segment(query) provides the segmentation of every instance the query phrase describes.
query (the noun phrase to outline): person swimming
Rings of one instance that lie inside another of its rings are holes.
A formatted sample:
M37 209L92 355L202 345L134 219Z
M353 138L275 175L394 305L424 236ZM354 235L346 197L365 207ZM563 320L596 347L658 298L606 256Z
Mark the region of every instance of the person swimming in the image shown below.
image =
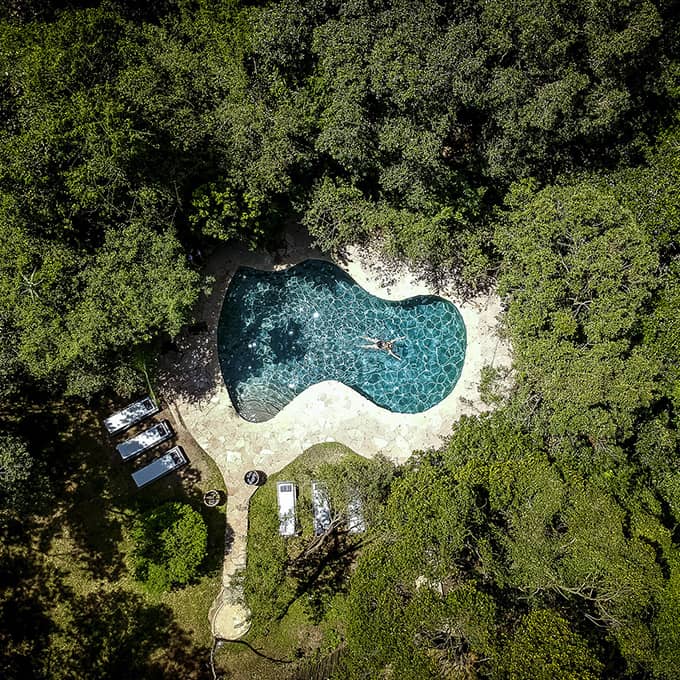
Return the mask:
M361 337L373 344L367 345L362 345L363 348L368 349L375 349L384 351L395 359L401 360L401 357L394 352L394 344L398 341L404 339L404 336L399 337L392 340L384 340L373 338L366 336Z

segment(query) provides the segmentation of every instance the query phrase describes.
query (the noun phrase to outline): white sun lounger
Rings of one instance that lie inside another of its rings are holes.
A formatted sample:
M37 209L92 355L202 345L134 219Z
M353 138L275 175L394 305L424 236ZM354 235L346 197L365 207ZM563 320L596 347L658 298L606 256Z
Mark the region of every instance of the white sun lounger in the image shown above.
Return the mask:
M131 404L124 409L111 415L102 422L110 435L115 435L127 429L133 425L156 413L160 410L159 406L149 397L145 398Z
M362 510L362 505L360 497L356 496L350 500L348 504L348 509L347 528L349 533L363 533L366 529L365 523Z
M117 445L116 448L120 455L123 461L129 460L156 446L172 437L174 433L168 421L165 420L133 437Z
M312 497L314 534L318 536L322 534L327 530L331 523L331 510L329 501L327 491L324 485L318 482L312 482L311 486L312 492Z
M291 482L277 482L277 495L279 519L279 533L283 536L294 536L296 529L296 502L297 488L295 484Z
M138 488L145 486L188 463L188 459L180 445L174 447L161 457L132 474L132 478Z

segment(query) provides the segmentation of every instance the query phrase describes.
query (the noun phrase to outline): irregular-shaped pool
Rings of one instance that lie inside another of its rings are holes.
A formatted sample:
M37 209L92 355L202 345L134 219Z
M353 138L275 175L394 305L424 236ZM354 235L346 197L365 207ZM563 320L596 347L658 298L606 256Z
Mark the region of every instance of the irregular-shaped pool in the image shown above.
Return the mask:
M218 328L218 344L220 365L229 394L238 413L247 421L260 422L270 419L309 386L327 380L341 381L378 405L394 412L409 413L421 412L437 404L451 392L462 371L466 347L466 331L461 315L452 303L437 296L419 296L398 302L388 301L369 294L333 263L316 260L308 260L284 271L270 272L243 267L237 270L226 293ZM399 339L393 344L396 358L381 350L365 348L371 343L362 336L383 340Z

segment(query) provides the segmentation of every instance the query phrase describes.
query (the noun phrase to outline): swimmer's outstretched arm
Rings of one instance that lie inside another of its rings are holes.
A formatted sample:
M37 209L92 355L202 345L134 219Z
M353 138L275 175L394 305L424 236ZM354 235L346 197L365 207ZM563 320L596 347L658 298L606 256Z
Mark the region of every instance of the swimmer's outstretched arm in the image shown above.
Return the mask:
M391 349L388 349L387 351L389 355L393 357L398 360L401 360L401 357L400 357L394 353Z

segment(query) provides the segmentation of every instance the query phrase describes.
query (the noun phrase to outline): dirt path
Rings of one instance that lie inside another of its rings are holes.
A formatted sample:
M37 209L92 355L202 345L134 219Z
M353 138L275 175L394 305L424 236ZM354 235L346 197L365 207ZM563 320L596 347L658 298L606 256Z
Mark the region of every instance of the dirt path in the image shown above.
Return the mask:
M242 637L250 627L249 612L242 602L242 593L238 585L232 581L236 573L245 568L247 553L248 505L254 487L234 488L234 493L229 496L227 510L229 521L228 525L233 533L228 535L222 573L222 589L212 606L209 615L213 637L232 640Z

